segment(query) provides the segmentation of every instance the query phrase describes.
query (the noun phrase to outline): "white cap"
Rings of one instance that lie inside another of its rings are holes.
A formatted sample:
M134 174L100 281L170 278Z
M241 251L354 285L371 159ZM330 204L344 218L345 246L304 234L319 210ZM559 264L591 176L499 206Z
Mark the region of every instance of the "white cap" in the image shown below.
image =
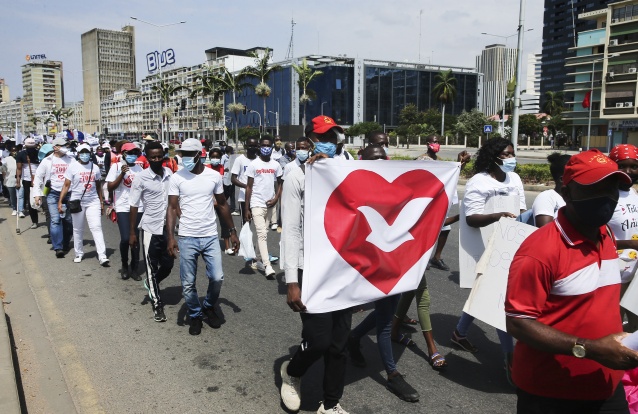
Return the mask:
M78 145L76 149L77 154L83 150L88 150L89 152L91 151L91 147L87 144L85 143L81 143L83 144Z
M52 142L53 145L56 146L63 146L67 145L67 140L64 138L60 137L56 137Z
M188 138L182 143L178 151L193 151L200 152L203 148L202 143L198 140L194 138Z

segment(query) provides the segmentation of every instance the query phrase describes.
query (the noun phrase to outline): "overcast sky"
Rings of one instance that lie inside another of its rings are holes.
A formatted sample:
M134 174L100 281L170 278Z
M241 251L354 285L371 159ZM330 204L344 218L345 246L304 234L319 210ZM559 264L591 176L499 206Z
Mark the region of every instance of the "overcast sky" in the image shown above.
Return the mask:
M505 36L516 33L519 14L519 0L453 0L443 1L385 0L328 0L313 2L287 0L267 1L244 0L234 1L104 0L99 2L67 0L50 1L32 0L13 0L4 5L0 18L0 77L5 79L10 88L11 99L22 95L21 69L27 54L46 54L48 59L63 61L66 101L82 100L81 59L81 34L93 28L119 30L124 25L133 23L136 29L137 83L147 75L145 54L158 48L159 28L130 20L132 16L161 25L184 20L188 23L162 29L162 48L174 48L177 66L195 65L205 60L204 49L218 46L246 49L257 46L272 47L276 61L285 59L290 39L292 17L297 24L294 29L294 55L299 56L317 53L329 55L345 54L352 57L405 61L419 61L419 14L422 9L421 62L474 68L475 57L487 44L502 43L503 39L482 35L486 32ZM525 34L524 53L524 71L528 53L541 53L543 0L526 0L525 28L534 30ZM516 35L508 40L508 47L516 47Z

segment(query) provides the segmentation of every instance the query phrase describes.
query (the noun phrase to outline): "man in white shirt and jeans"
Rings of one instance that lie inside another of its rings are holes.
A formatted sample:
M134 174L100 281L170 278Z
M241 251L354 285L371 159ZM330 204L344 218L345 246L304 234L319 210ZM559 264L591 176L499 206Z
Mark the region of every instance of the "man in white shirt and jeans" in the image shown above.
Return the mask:
M280 163L270 158L273 151L273 138L269 135L264 135L260 140L260 148L259 157L250 164L246 171L247 180L246 197L246 209L243 214L246 222L254 218L254 222L258 240L258 246L267 279L273 280L275 275L268 250L267 242L268 228L267 217L271 217L274 209L281 195L283 170ZM277 183L277 190L275 193L275 179Z
M189 332L192 336L201 334L203 314L208 317L210 326L216 329L222 325L213 308L219 296L223 280L222 259L213 200L216 200L220 218L230 230L230 238L236 254L239 248L239 241L223 191L222 177L218 172L204 166L201 160L202 144L198 139L190 138L183 142L180 148L183 168L172 176L169 186L169 203L167 215L168 243L168 252L173 258L180 251L180 276L185 302L188 308L191 324ZM206 274L209 280L206 298L200 303L196 287L197 261L200 254L206 263ZM179 239L175 239L175 227L179 212Z

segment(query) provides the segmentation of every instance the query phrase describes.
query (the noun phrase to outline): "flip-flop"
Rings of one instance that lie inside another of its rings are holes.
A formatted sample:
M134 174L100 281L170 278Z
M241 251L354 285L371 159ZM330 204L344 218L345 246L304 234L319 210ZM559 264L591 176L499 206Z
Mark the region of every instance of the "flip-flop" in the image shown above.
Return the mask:
M410 337L405 334L401 334L398 339L393 338L392 340L393 342L398 343L402 345L411 347L416 345L416 341L415 343Z
M408 325L415 325L419 322L418 321L407 316L405 316L402 321L403 324Z
M428 361L432 368L437 371L441 371L447 367L447 363L445 357L441 354L439 352L435 352L430 356L428 357Z

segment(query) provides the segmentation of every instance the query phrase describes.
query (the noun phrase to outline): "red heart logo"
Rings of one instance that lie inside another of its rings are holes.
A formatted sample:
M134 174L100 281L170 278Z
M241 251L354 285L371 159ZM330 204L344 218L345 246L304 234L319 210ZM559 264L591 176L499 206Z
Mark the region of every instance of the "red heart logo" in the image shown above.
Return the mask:
M364 170L358 170L351 173L337 186L328 199L324 219L324 225L327 236L332 245L342 258L378 289L387 295L403 276L436 242L448 209L449 202L443 183L430 172L423 170L415 170L404 173L391 183L376 173ZM379 240L370 235L373 231L369 221L371 216L378 213L385 221L384 226L392 227L396 224L409 227L409 233L404 233L403 237L393 243L385 244L377 242L374 244L366 239ZM433 199L418 216L401 214L408 203L419 202L426 198ZM363 214L372 209L377 212ZM401 222L394 223L400 215Z

